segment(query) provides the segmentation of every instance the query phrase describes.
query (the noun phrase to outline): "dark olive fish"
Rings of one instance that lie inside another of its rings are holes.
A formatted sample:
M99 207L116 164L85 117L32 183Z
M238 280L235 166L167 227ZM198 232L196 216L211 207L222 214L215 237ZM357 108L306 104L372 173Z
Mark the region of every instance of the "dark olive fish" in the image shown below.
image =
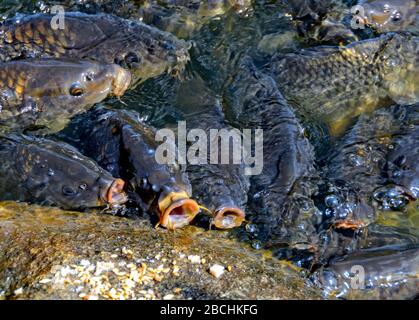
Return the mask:
M392 141L392 150L388 153L387 162L388 175L390 182L404 189L404 194L408 196L411 200L415 200L419 199L419 115L419 104L407 107L406 113L402 128L397 134Z
M389 33L378 38L353 43L345 47L329 47L325 46L301 51L297 53L285 55L275 55L266 69L272 74L285 97L294 104L298 111L304 114L311 119L316 119L328 124L333 135L338 135L342 133L353 118L363 113L395 102L400 104L417 103L419 96L419 61L418 48L419 42L418 38L409 35Z
M403 124L403 113L409 109L396 106L386 109L380 109L371 114L364 114L359 117L356 123L332 148L325 157L326 164L323 170L326 178L333 182L333 187L325 192L324 203L336 228L351 229L356 229L365 227L375 219L375 207L373 203L373 197L375 190L386 185L387 181L385 170L387 159L387 155L392 145L392 137L400 128Z
M23 128L29 126L48 126L50 131L56 131L62 128L71 117L80 112L105 99L108 95L121 96L130 84L131 78L130 73L119 66L114 64L100 64L88 61L77 61L62 59L39 59L37 60L19 60L0 63L0 122L3 126Z
M139 11L140 16L144 22L155 26L161 29L172 33L179 37L184 38L190 37L212 18L222 15L231 10L238 12L242 12L248 9L251 5L251 0L209 0L201 1L191 0L185 1L169 0L167 1L146 1Z
M251 186L249 193L249 199L252 203L251 208L252 220L261 226L267 237L271 239L279 236L284 242L289 241L293 243L315 243L316 231L311 221L313 215L318 211L311 198L317 188L314 182L317 178L314 166L314 155L313 148L304 134L304 130L294 113L279 91L273 79L258 70L249 57L244 57L237 66L236 72L226 87L225 98L225 111L227 120L235 126L241 129L248 128L263 130L263 170L257 175L250 177Z
M50 206L58 206L65 209L81 209L123 204L127 199L123 191L124 183L121 179L115 179L107 172L99 167L96 163L85 157L72 147L64 143L59 143L54 141L23 136L11 135L0 137L0 196L2 200L12 200L32 202Z
M187 130L196 129L203 130L207 139L208 151L198 163L188 163L187 172L192 184L194 197L211 212L213 225L220 229L228 229L240 226L245 218L245 210L249 185L248 178L245 174L243 163L233 164L233 150L242 152L242 145L225 150L221 148L223 139L231 141L229 135L235 133L234 128L226 123L221 104L212 91L208 89L200 77L196 76L193 80L187 81L181 84L178 93L178 105L184 114ZM227 163L221 164L221 155L228 156ZM210 129L219 131L216 135L211 135Z
M402 31L409 30L409 27L417 23L419 8L418 0L363 0L358 3L362 8L363 18L361 15L362 22L381 33L392 31Z
M332 145L330 151L320 159L323 164L322 173L327 182L321 189L320 195L316 202L322 209L324 213L324 226L322 250L319 254L324 261L333 256L343 254L367 247L381 246L391 243L412 243L411 236L406 234L406 230L402 230L387 228L382 230L378 220L382 210L396 210L404 212L411 198L409 190L391 181L391 176L388 172L388 159L394 148L394 142L398 135L408 127L414 117L415 109L411 106L401 106L395 105L388 108L380 109L369 115L365 114L361 115L354 126L339 140ZM334 233L329 232L330 228L338 232ZM408 163L414 163L414 156Z
M400 250L393 250L379 249L359 251L344 257L336 259L330 262L328 266L322 267L317 271L313 277L314 281L323 289L326 296L334 298L357 299L408 299L415 298L419 293L419 280L418 275L419 269L419 248L415 248Z
M156 139L156 130L142 121L136 112L121 110L111 110L101 107L97 107L71 123L60 136L81 150L85 155L90 157L115 176L123 178L129 185L129 189L140 196L136 198L144 210L157 212L159 219L159 224L169 229L175 229L180 228L190 223L199 211L198 204L190 198L191 194L191 187L183 169L176 163L170 163L158 162L156 156L160 143ZM171 145L175 151L174 141Z
M90 0L82 1L67 0L63 1L54 1L52 2L61 5L68 11L79 11L87 13L96 13L100 12L104 13L113 14L125 18L135 20L139 20L147 24L152 25L160 29L171 33L180 38L189 38L213 17L222 15L231 10L238 12L243 12L251 6L251 0L206 0L202 1L192 0L168 0L162 1L158 0L136 1L128 1L118 0L114 1L98 0Z
M18 17L4 21L0 28L0 60L7 60L20 58L55 57L88 58L104 63L116 63L132 72L133 82L138 83L166 72L178 74L182 71L189 58L188 49L189 45L185 42L176 38L172 35L139 22L127 20L109 14L96 14L92 15L75 12L70 12L61 17L64 28L62 30L53 18L57 16L46 14L37 14Z
M350 43L359 39L354 33L352 29L343 22L345 16L349 13L350 9L347 4L339 0L297 0L289 1L283 0L282 2L285 7L287 14L291 16L300 36L308 43L317 43L332 44L336 45Z

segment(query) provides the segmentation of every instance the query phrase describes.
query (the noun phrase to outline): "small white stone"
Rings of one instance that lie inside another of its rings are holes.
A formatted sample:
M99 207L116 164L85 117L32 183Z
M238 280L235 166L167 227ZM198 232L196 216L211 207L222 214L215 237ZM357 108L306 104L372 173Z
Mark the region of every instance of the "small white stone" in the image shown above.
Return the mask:
M90 261L86 260L87 259L83 259L80 261L80 265L84 267L86 267L90 265Z
M220 278L221 276L225 271L225 267L217 264L210 266L209 272L210 274L217 278Z
M174 296L173 294L168 294L164 296L163 299L164 300L171 300L175 297Z
M19 295L23 293L23 289L21 286L20 288L15 290L14 293L14 295Z
M197 263L197 264L201 263L201 259L200 256L196 255L189 255L188 258L189 261L191 261L191 263Z
M51 279L46 278L41 280L40 279L39 283L44 284L46 284L52 281Z

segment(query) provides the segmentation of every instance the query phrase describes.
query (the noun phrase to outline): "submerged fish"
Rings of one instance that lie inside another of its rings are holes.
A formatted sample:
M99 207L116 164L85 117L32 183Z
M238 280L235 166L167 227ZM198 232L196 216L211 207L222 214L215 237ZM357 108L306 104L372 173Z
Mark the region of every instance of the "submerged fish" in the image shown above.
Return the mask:
M212 18L222 15L232 9L238 12L246 11L251 5L251 0L207 0L201 1L191 0L183 1L185 0L176 1L168 0L166 1L146 1L141 7L139 11L142 20L147 23L155 26L161 29L172 33L179 37L184 38L190 37Z
M275 55L266 69L272 74L285 97L289 101L296 107L298 112L313 120L317 120L328 124L332 135L340 135L354 118L363 113L395 102L399 104L416 103L419 99L419 39L410 35L389 33L378 38L353 43L345 47L326 46L303 50L298 53L283 55Z
M387 184L385 170L387 159L387 155L392 145L392 136L403 126L403 111L407 113L409 109L395 105L390 108L378 110L371 114L364 114L359 117L356 123L340 140L335 142L331 149L324 157L325 164L323 171L326 178L333 182L334 187L325 192L324 203L329 213L329 217L336 227L356 229L365 227L375 219L376 206L372 203L375 190Z
M416 105L406 107L404 118L403 125L397 133L392 141L392 148L387 157L387 171L390 182L397 186L401 187L401 193L406 200L415 200L419 199L419 114L419 104L414 104Z
M105 0L85 0L81 1L73 0L52 1L63 7L67 12L74 11L78 11L91 14L104 13L111 14L128 19L140 21L171 33L180 38L189 38L195 34L202 26L209 22L212 18L223 15L232 10L239 13L246 11L251 5L252 0L155 0L135 1L115 0L111 1Z
M77 61L65 59L40 59L36 60L19 60L0 63L0 124L9 127L15 127L23 129L29 126L48 126L50 131L57 131L63 127L69 118L103 100L109 95L121 96L130 85L131 77L129 72L114 64L100 64L88 61Z
M191 187L183 169L176 163L159 163L156 158L156 153L160 144L156 139L156 130L142 121L136 112L121 110L111 110L101 107L97 107L71 123L60 136L81 150L83 154L92 158L100 165L114 175L122 178L127 181L131 196L138 194L135 198L136 202L146 211L155 211L159 218L159 224L169 229L175 229L180 228L190 223L199 211L198 204L190 198L191 194ZM173 150L175 150L174 142L166 141L166 143L172 143Z
M338 258L330 262L328 266L322 267L314 273L313 280L323 289L326 296L331 297L351 299L408 299L415 298L419 293L419 280L418 275L419 269L419 249L416 247L403 250L372 249L360 251L341 258Z
M198 75L193 80L187 81L180 85L177 102L179 109L183 112L187 130L198 129L206 137L205 144L209 146L209 152L200 156L195 163L188 162L187 171L192 184L194 197L211 212L212 224L218 229L228 229L240 226L245 218L245 210L249 185L247 176L245 176L243 162L234 163L234 153L242 155L241 133L237 134L241 142L233 139L237 131L226 123L220 102ZM228 150L221 148L224 142L228 140ZM211 130L218 130L216 135L211 134ZM228 157L226 161L222 162L222 157ZM196 93L192 96L190 92Z
M263 150L254 149L254 153L263 152L263 169L261 173L250 178L251 187L249 193L249 198L252 215L252 221L260 225L264 238L279 240L293 244L314 244L317 236L312 219L318 211L310 197L316 192L317 187L314 181L318 179L314 165L314 153L313 148L304 134L304 129L300 124L292 109L286 102L279 91L273 79L258 70L249 57L244 57L237 66L237 71L227 85L224 99L226 117L229 122L241 129L248 128L263 130Z
M349 13L350 9L348 5L343 1L339 0L294 0L290 1L284 0L282 2L287 10L287 14L291 16L294 24L296 25L298 32L302 38L310 43L317 43L333 44L337 45L343 43L349 43L358 40L358 37L354 34L352 29L343 22L345 16Z
M358 3L362 8L361 16L362 22L366 24L381 33L392 31L408 31L410 26L418 22L419 4L417 0L363 0Z
M56 20L57 16L46 14L37 14L18 17L4 21L0 28L0 60L42 57L68 57L81 59L86 58L95 60L104 63L115 63L132 71L133 83L138 83L166 72L177 75L182 71L189 58L188 50L189 46L185 41L179 40L169 33L164 32L139 22L127 20L109 14L96 14L92 15L75 12L70 12L61 17L64 28L60 28Z
M123 191L124 183L121 179L115 179L107 172L99 167L96 163L85 157L72 147L66 144L48 140L15 135L0 136L0 196L2 200L11 200L33 202L49 206L58 206L64 209L80 209L110 205L121 205L128 199Z
M323 173L328 182L316 203L321 203L324 209L326 230L332 226L339 233L332 235L326 231L324 238L325 242L321 256L326 260L331 256L347 253L365 247L370 247L374 244L387 244L393 242L410 240L410 236L402 236L406 231L385 229L378 232L374 231L381 228L377 225L379 218L384 215L381 211L397 210L400 214L404 214L412 197L412 193L406 186L415 179L414 169L416 158L413 151L412 157L404 159L414 148L414 143L405 146L409 152L396 146L401 136L412 142L411 135L402 135L412 124L418 114L415 106L404 106L394 105L389 108L379 109L370 115L366 114L361 115L354 126L337 142L331 148L321 161L324 162ZM403 169L399 167L405 160L407 165ZM392 172L399 172L393 178Z

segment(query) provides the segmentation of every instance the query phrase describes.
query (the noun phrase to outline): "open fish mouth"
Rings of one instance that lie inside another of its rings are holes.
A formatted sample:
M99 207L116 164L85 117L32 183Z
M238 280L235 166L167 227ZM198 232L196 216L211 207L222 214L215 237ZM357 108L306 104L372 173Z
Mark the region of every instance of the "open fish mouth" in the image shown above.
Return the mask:
M225 207L218 209L214 212L213 220L212 224L219 229L229 229L233 228L238 227L242 224L245 219L245 212L240 209L236 207Z
M127 194L123 191L125 184L124 180L117 178L119 179L115 179L107 190L103 198L104 198L105 202L110 205L120 205L125 203L128 199Z
M121 97L129 87L132 79L131 74L128 70L126 70L121 67L115 65L116 71L116 75L112 84L113 88L112 93L117 97Z
M170 230L181 228L189 224L193 220L200 210L197 202L189 198L186 193L182 192L172 192L164 197L158 204L160 217L159 222L160 225Z

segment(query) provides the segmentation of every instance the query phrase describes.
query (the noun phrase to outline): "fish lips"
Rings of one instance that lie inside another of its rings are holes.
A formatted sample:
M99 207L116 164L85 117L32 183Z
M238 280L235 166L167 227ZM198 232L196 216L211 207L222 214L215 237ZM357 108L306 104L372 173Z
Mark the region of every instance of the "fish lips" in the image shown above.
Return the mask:
M114 79L112 83L112 93L117 97L118 97L122 96L129 87L130 87L132 78L130 72L117 65L114 65L115 71L115 75Z
M103 202L112 206L115 206L124 204L128 199L127 195L124 191L125 182L121 179L117 178L119 179L114 179L108 188L103 188L101 192L101 199Z
M183 227L187 225L193 220L200 210L197 202L189 198L185 192L173 192L161 197L158 203L159 215L160 215L159 224L167 229L172 230Z
M229 229L241 226L241 225L245 219L245 212L239 208L234 206L227 206L215 210L213 217L212 225L219 229Z

